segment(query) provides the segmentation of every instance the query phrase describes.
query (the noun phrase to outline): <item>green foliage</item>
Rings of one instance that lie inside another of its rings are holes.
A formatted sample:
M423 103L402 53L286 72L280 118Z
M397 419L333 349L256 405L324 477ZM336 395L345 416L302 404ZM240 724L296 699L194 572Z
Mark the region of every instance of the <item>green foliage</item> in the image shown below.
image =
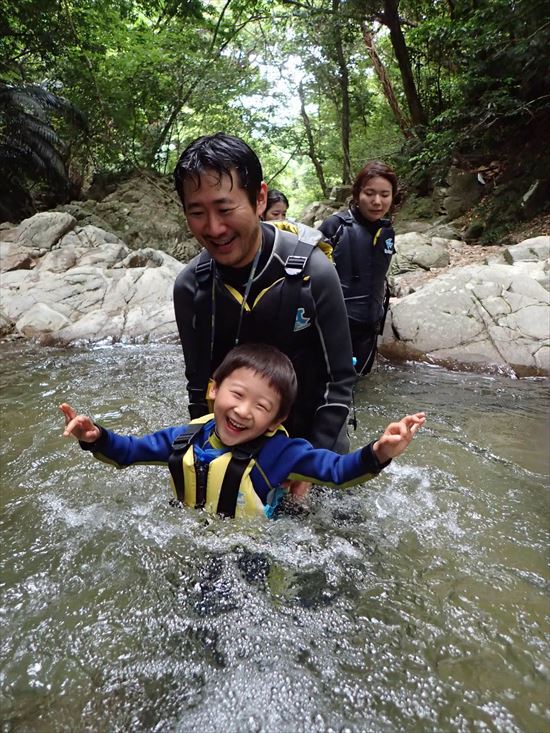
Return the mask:
M37 85L14 86L0 82L0 163L2 174L0 181L0 216L6 219L34 213L34 203L31 191L32 183L40 180L47 184L50 192L54 194L53 201L62 200L70 192L70 181L66 162L68 149L55 129L55 118L65 118L73 127L86 128L85 120L78 110L68 101Z
M182 148L197 135L224 130L245 138L260 154L269 184L290 192L294 215L305 203L322 197L320 170L328 189L345 177L344 141L349 127L349 155L352 174L373 157L394 164L411 185L423 190L444 173L451 158L470 159L506 139L511 130L538 120L550 107L550 24L544 20L545 0L400 0L398 22L416 90L428 121L406 141L367 55L363 34L364 21L374 30L377 50L405 118L408 112L407 86L387 22L394 0L86 0L0 0L0 81L9 88L34 86L71 102L63 111L45 107L31 119L32 103L27 101L25 123L28 151L17 158L22 180L40 179L58 188L69 165L87 180L97 171L121 172L148 166L168 173ZM86 146L75 145L68 109L80 108L89 122ZM1 120L3 139L13 140L17 128L15 108L6 113L5 102ZM3 170L16 164L14 151L0 160ZM300 84L308 121L300 114ZM349 100L349 121L344 117Z
M441 3L425 4L424 9L426 14L419 25L408 31L409 42L422 61L421 77L425 104L431 113L431 121L423 145L408 161L408 173L418 179L426 169L436 176L444 170L453 156L482 156L505 140L512 130L534 120L550 107L550 24L544 21L543 3L529 0L484 0L474 3L463 0L456 0L451 14L447 6Z

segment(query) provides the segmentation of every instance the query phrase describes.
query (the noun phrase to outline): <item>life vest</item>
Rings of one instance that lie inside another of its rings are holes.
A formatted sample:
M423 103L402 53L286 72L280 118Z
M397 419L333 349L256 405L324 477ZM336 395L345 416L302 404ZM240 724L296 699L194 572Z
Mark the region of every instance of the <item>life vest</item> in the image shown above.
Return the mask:
M289 220L284 220L280 221L271 221L270 223L282 231L288 231L296 235L303 241L308 242L322 250L328 259L333 263L333 248L331 244L324 239L324 235L320 230L302 223Z
M272 487L265 506L255 490L250 475L256 463L256 457L268 439L279 431L287 432L280 425L274 432L263 434L253 441L238 445L214 458L208 463L201 463L195 459L194 443L207 423L213 420L213 415L209 414L191 421L186 431L177 437L172 446L172 451L168 463L176 496L181 503L196 508L203 508L210 513L230 517L270 516L269 508L273 497L281 487Z
M189 394L192 402L208 399L209 380L212 373L224 357L237 343L266 342L277 347L292 359L300 384L317 384L314 374L316 358L321 363L323 355L319 353L319 339L315 328L316 306L310 289L309 276L304 273L308 260L319 242L297 238L295 234L273 225L275 232L273 249L267 264L255 279L250 295L243 308L244 295L217 275L215 263L206 249L201 252L195 266L196 287L194 297L195 329L205 369L201 379L202 385ZM302 397L309 398L302 389Z
M387 287L386 276L392 257L395 251L394 244L395 233L391 226L381 226L373 237L353 216L352 212L334 214L342 222L332 239L334 246L334 260L341 284L349 319L377 331L385 316L389 299L389 291Z

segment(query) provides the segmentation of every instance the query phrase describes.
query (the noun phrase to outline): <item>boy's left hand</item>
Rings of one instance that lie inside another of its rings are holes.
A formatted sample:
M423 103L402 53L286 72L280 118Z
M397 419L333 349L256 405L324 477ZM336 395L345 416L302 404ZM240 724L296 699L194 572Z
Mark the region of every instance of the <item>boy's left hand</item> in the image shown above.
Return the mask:
M390 459L398 456L404 452L408 446L417 430L425 423L425 412L420 412L413 415L407 415L398 422L392 423L387 426L383 434L373 445L373 450L379 462L384 463Z

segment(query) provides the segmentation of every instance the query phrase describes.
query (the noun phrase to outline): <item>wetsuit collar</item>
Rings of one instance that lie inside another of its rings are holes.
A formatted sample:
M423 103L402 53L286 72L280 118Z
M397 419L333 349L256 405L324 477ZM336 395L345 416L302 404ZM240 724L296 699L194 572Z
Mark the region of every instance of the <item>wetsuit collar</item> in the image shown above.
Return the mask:
M362 215L359 209L356 205L352 204L350 207L350 211L352 215L356 220L360 224L369 230L369 232L373 235L382 227L386 227L390 226L390 221L387 219L380 219L374 222L367 219Z

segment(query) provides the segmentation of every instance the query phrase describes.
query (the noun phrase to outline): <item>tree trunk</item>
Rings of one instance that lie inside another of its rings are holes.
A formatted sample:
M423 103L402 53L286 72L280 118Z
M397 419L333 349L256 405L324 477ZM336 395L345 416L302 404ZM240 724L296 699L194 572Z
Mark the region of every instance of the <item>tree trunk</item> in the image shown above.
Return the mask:
M377 52L372 32L365 23L363 34L366 47L370 58L383 89L384 93L396 120L405 138L410 139L412 135L410 130L411 124L404 116L401 110L391 82L381 59Z
M341 137L343 157L342 184L350 184L352 180L350 153L350 108L349 85L349 76L343 46L340 26L338 16L340 4L340 0L332 0L332 12L334 20L335 47L338 66L340 91L341 95L342 110L341 115Z
M384 10L382 18L383 23L387 26L390 32L390 38L396 59L398 63L402 79L404 92L406 97L410 113L412 124L415 126L424 126L427 122L427 118L417 92L411 67L409 55L404 36L402 30L398 12L399 0L384 0Z
M307 153L313 163L316 173L324 198L328 198L328 188L325 179L322 165L316 153L314 140L310 121L305 108L305 98L302 84L300 82L298 89L301 106L300 112L303 122L306 134L308 145L308 151Z

